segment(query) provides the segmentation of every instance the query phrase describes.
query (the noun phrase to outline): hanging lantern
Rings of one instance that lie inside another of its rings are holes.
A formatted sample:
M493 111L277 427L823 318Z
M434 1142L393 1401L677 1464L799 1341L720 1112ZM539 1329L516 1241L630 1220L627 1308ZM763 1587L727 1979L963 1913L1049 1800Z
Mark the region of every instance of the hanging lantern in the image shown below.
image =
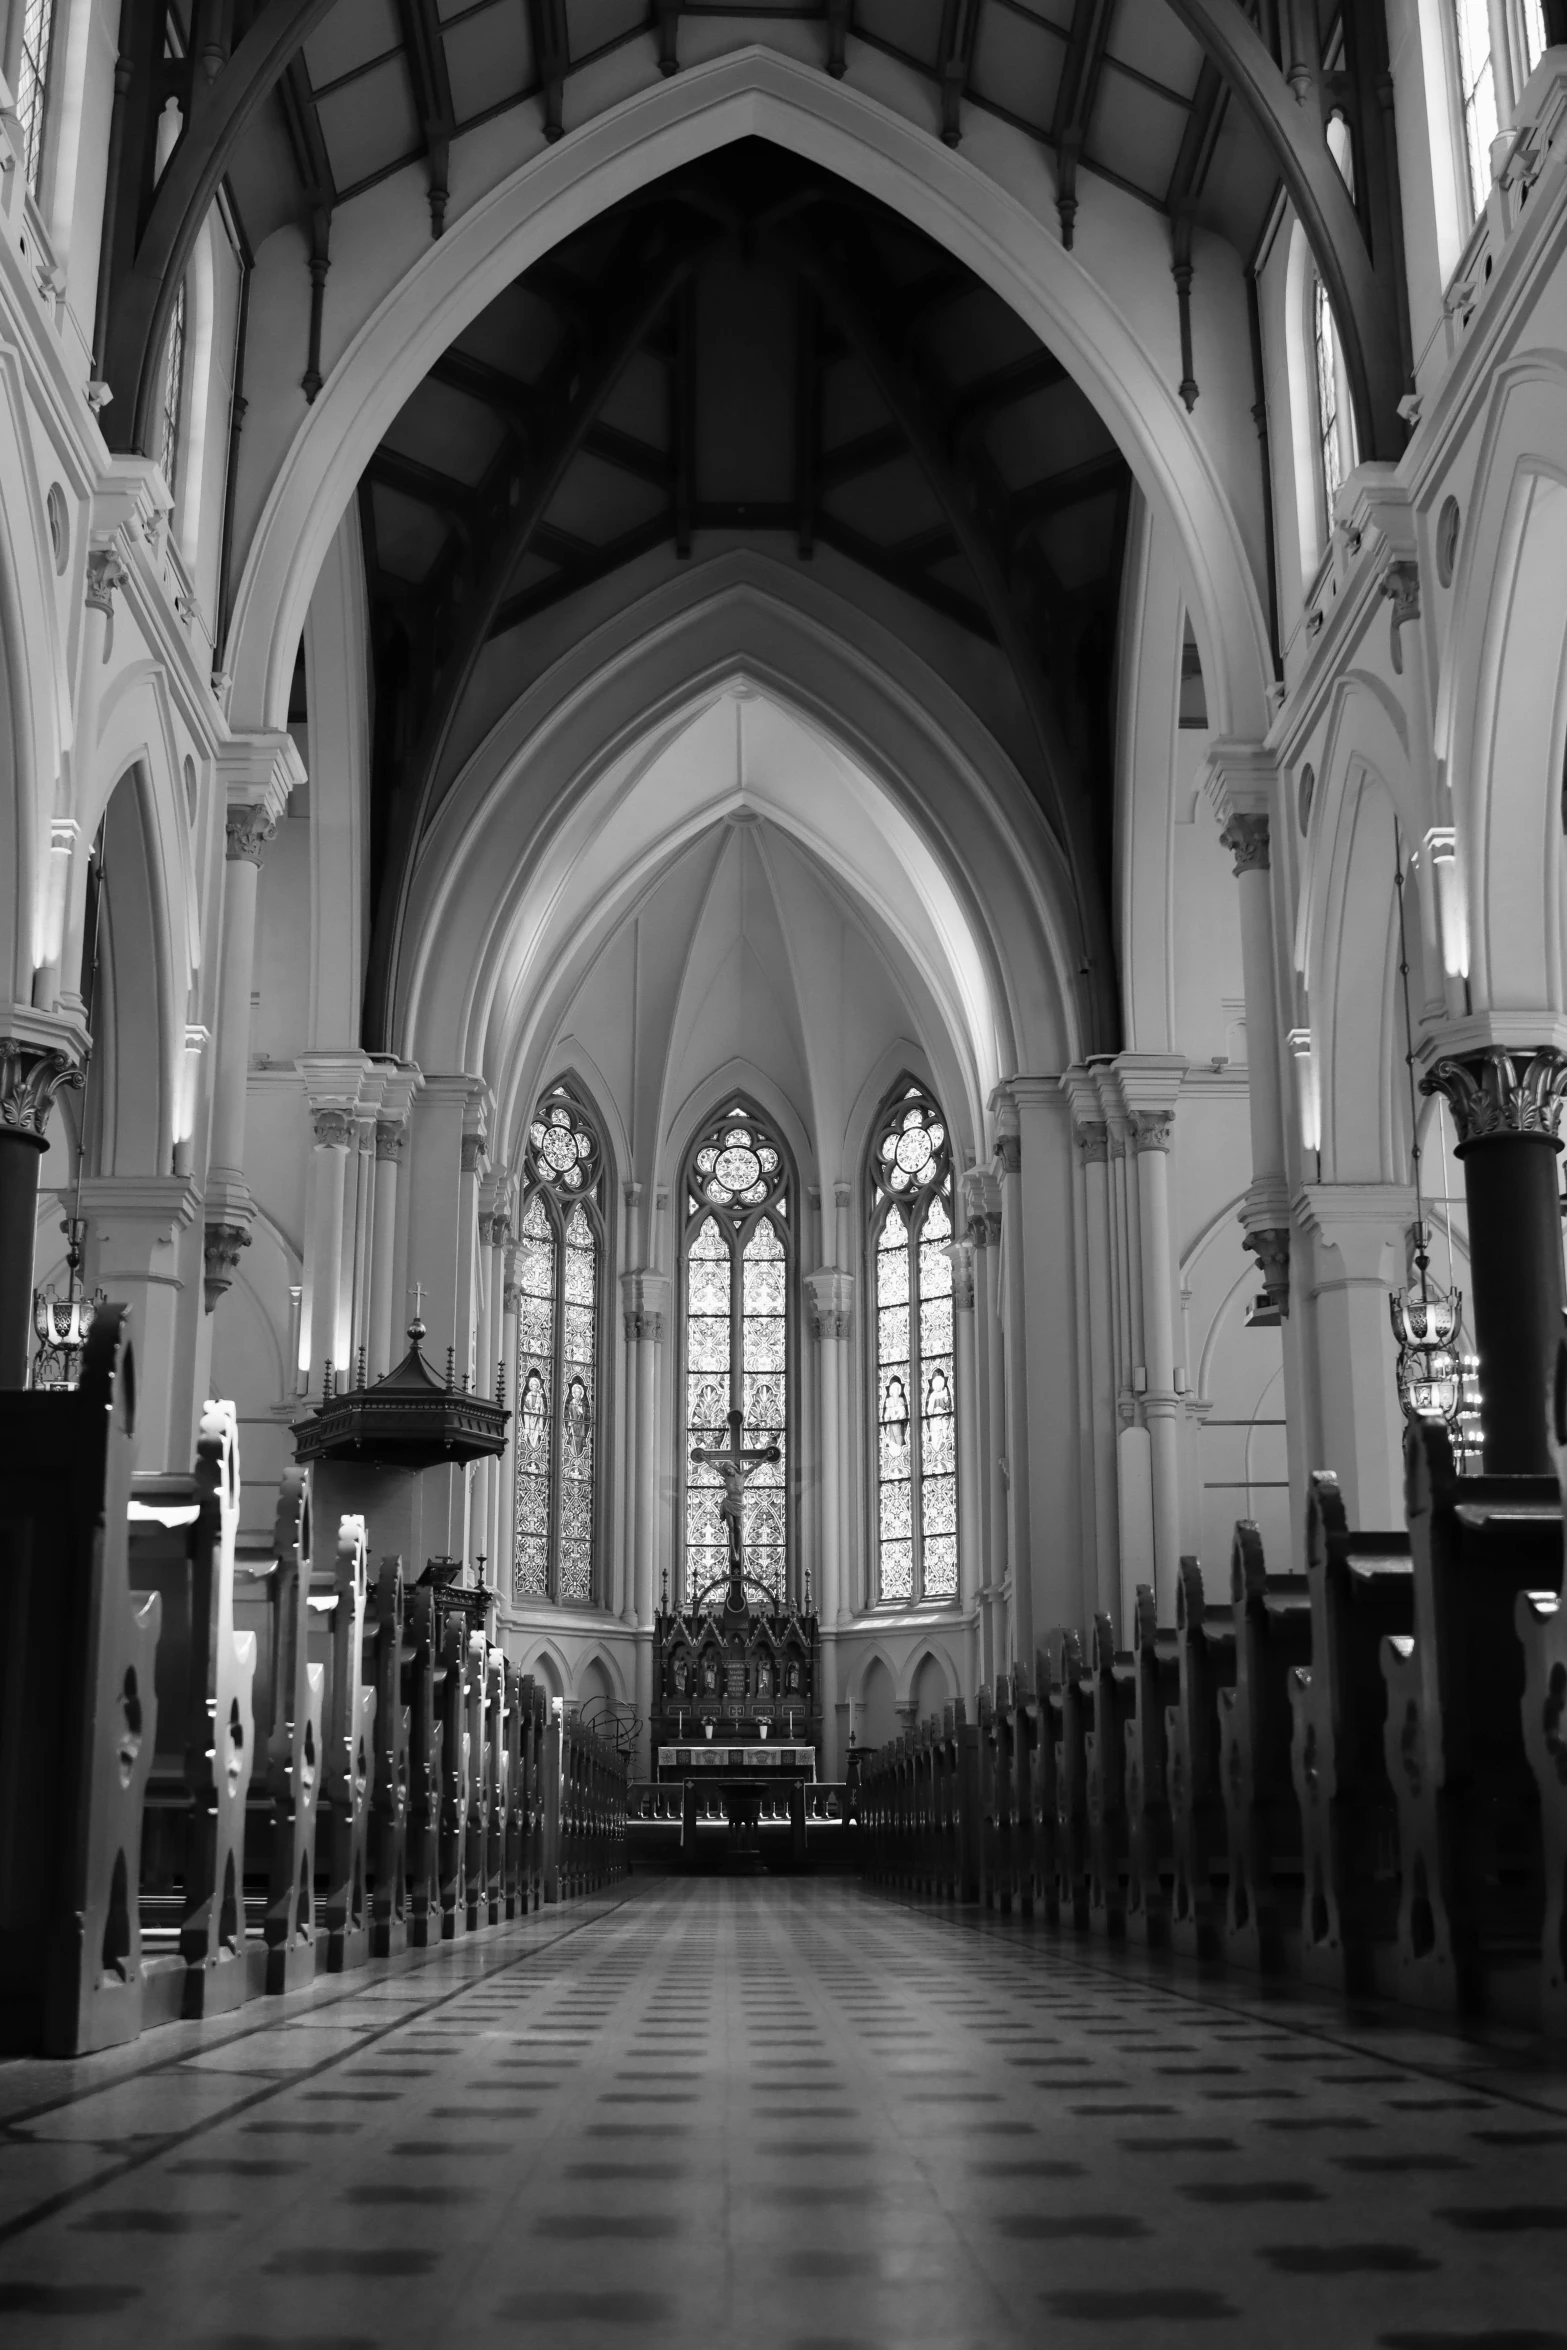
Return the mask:
M74 1390L79 1383L82 1355L94 1312L108 1301L102 1289L89 1299L82 1294L81 1267L86 1220L72 1217L60 1226L67 1237L68 1288L66 1298L59 1298L52 1282L34 1293L34 1330L40 1343L32 1368L32 1386L35 1391L58 1392Z

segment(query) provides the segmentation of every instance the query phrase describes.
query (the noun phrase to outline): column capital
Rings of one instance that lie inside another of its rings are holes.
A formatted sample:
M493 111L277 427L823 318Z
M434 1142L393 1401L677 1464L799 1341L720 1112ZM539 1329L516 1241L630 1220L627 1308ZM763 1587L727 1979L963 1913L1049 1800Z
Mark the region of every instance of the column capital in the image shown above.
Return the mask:
M1175 1112L1172 1107L1134 1110L1130 1113L1129 1124L1134 1150L1139 1153L1154 1152L1166 1154L1171 1150Z
M484 1175L489 1164L485 1148L485 1139L482 1132L465 1131L461 1138L461 1170L464 1176Z
M355 1112L348 1108L325 1106L310 1109L313 1141L316 1148L348 1150L355 1142L357 1122Z
M841 1341L850 1336L855 1284L853 1275L835 1267L827 1267L805 1275L804 1283L813 1336L820 1342Z
M964 1228L969 1241L977 1248L998 1244L1001 1236L1001 1191L999 1178L991 1167L964 1169L959 1179L959 1194Z
M381 1117L377 1119L375 1151L377 1160L401 1164L407 1138L406 1119L398 1122Z
M1242 1249L1254 1255L1268 1305L1284 1318L1288 1318L1290 1301L1291 1233L1288 1224L1273 1226L1253 1226L1243 1229Z
M995 1121L995 1156L1003 1176L1020 1174L1021 1165L1021 1121L1018 1100L1011 1081L1004 1081L993 1090L988 1104Z
M204 1229L204 1310L210 1315L233 1281L242 1251L251 1245L249 1222L207 1220Z
M62 1089L83 1085L82 1055L67 1034L36 1033L38 1023L28 1022L35 1034L18 1034L8 1020L0 1037L0 1133L18 1136L45 1147L48 1120L57 1095Z
M1567 1086L1567 1053L1554 1044L1517 1049L1492 1043L1461 1054L1445 1054L1435 1059L1420 1080L1421 1093L1442 1095L1453 1113L1460 1153L1473 1142L1500 1136L1540 1138L1559 1148L1558 1128Z
M1230 816L1220 833L1220 844L1232 852L1234 861L1233 870L1237 879L1252 871L1267 872L1270 867L1270 818L1268 814L1235 813Z
M307 779L303 761L292 736L285 730L269 730L257 733L237 735L218 747L214 755L215 776L223 795L232 842L234 819L249 810L266 824L268 838L286 813L289 793L304 786ZM231 845L230 856L237 854Z
M263 860L264 846L275 836L278 819L260 802L243 802L229 805L225 820L226 847L225 852L227 862L247 862L259 867Z
M972 1311L975 1303L975 1271L973 1242L958 1238L949 1245L948 1253L952 1268L954 1309L958 1312Z
M621 1285L624 1333L629 1343L662 1343L670 1297L671 1284L668 1276L648 1269L637 1269L621 1274Z

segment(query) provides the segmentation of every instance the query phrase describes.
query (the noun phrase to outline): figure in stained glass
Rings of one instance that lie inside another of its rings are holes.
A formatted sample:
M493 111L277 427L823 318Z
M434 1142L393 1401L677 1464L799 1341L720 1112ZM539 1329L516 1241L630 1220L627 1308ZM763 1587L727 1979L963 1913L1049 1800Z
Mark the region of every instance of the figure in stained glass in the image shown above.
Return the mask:
M880 1419L884 1430L898 1445L907 1445L910 1412L902 1378L894 1375L887 1382L883 1395Z
M547 1428L547 1405L542 1377L537 1366L532 1366L527 1371L519 1404L519 1419L521 1439L530 1473L536 1468L542 1456Z
M564 1410L566 1440L573 1453L580 1457L587 1451L590 1432L590 1414L587 1390L581 1376L574 1376L567 1389Z

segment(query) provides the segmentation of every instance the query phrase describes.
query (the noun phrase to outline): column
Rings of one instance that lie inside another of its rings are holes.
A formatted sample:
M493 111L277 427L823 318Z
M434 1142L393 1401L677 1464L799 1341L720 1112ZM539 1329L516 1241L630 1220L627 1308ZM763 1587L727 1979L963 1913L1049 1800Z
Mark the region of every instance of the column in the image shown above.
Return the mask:
M375 1181L376 1103L361 1101L355 1132L356 1147L351 1159L347 1194L352 1203L351 1245L345 1244L340 1315L348 1330L347 1376L357 1380L361 1352L365 1358L368 1381L368 1334L370 1274L373 1243L373 1210Z
M371 1383L384 1375L404 1352L404 1332L412 1316L412 1302L403 1296L398 1263L399 1234L407 1235L401 1184L411 1102L422 1080L415 1064L400 1061L386 1071L376 1121L367 1343Z
M217 1045L214 1068L204 1242L206 1310L211 1313L231 1285L241 1251L249 1245L253 1210L243 1172L255 928L260 865L264 843L275 834L276 817L266 804L250 803L228 810L222 908Z
M1007 1548L1004 1414L1005 1381L999 1287L1000 1201L996 1177L988 1170L970 1170L963 1179L968 1238L974 1250L976 1364L980 1385L977 1438L981 1464L980 1489L982 1552L979 1586L980 1632L978 1674L981 1681L992 1683L999 1663L994 1644L994 1613L1006 1570Z
M1274 934L1272 913L1269 816L1263 809L1231 807L1220 841L1232 851L1238 888L1246 1020L1248 1088L1253 1171L1243 1215L1246 1249L1256 1255L1269 1303L1283 1314L1288 1314L1290 1225L1280 1053L1280 1032L1274 983ZM1227 774L1228 797L1232 804L1240 789ZM1254 780L1250 794L1254 799L1267 785Z
M84 1034L65 1031L59 1021L13 1007L10 1034L0 1035L0 1388L23 1388L28 1380L40 1163L47 1146L47 1126L55 1097L64 1086L81 1086Z
M1470 1324L1478 1357L1483 1458L1487 1474L1553 1474L1552 1399L1563 1308L1562 1230L1557 1185L1558 1124L1567 1087L1567 1054L1553 1047L1509 1048L1491 1045L1436 1060L1422 1082L1422 1091L1442 1093L1454 1116L1468 1212L1471 1287Z
M505 1398L508 1409L515 1413L514 1383L516 1355L515 1332L508 1336L506 1290L513 1235L512 1214L513 1186L505 1169L491 1215L491 1253L486 1287L488 1352L484 1364L485 1391ZM489 1581L500 1591L510 1588L503 1579L507 1501L510 1488L506 1454L498 1460L487 1465L487 1552L490 1560Z
M657 1402L661 1347L666 1326L669 1291L668 1277L643 1268L622 1276L623 1314L626 1339L636 1358L634 1382L636 1436L633 1469L634 1508L631 1514L635 1540L630 1575L632 1620L638 1635L635 1653L636 1711L645 1724L651 1720L657 1487Z
M959 1515L959 1598L965 1620L971 1619L976 1607L982 1568L980 1526L981 1519L980 1458L978 1439L979 1379L975 1305L976 1281L974 1244L965 1239L953 1241L948 1253L952 1264L957 1376L958 1505Z
M1033 1566L1029 1506L1030 1451L1027 1406L1025 1280L1019 1115L1016 1100L1002 1087L997 1103L997 1157L1000 1186L1006 1358L1007 1537L1012 1593L1011 1617L1004 1652L996 1661L1002 1669L1013 1660L1031 1661L1034 1655Z
M231 1286L242 1250L249 1246L255 1206L243 1171L251 1042L251 1009L257 905L263 853L285 811L290 791L304 782L304 768L291 737L282 731L235 738L216 754L216 779L225 799L225 847L213 1077L204 1204L204 1303L210 1314Z
M129 1305L136 1366L136 1466L142 1470L182 1470L189 1467L190 1422L182 1410L176 1427L175 1384L179 1355L179 1302L184 1283L181 1268L182 1243L202 1203L194 1182L187 1176L127 1176L88 1177L81 1185L82 1213L88 1225L87 1288L104 1287L112 1301Z
M853 1276L833 1266L808 1275L805 1282L812 1332L817 1345L819 1415L817 1437L821 1475L820 1546L814 1596L821 1624L835 1628L846 1616L842 1535L845 1465L842 1453L843 1396L845 1381L845 1353L852 1322Z
M307 1392L317 1391L325 1363L331 1361L339 1386L350 1379L350 1316L345 1304L344 1251L345 1233L351 1233L352 1202L348 1191L350 1154L357 1147L359 1092L371 1062L363 1052L349 1049L338 1053L310 1052L296 1060L310 1117L313 1146L308 1179L306 1237L299 1366Z
M1094 1523L1096 1607L1120 1624L1121 1603L1116 1508L1115 1443L1116 1438L1115 1375L1112 1320L1108 1126L1103 1119L1086 1118L1076 1126L1076 1144L1083 1175L1085 1284L1087 1295L1087 1355L1089 1388L1090 1470ZM1123 1638L1130 1627L1121 1623Z
M1181 1407L1174 1386L1173 1278L1168 1171L1174 1108L1131 1112L1132 1138L1138 1161L1139 1221L1143 1271L1145 1373L1144 1414L1149 1432L1152 1476L1156 1597L1160 1622L1174 1622L1180 1548L1179 1452L1177 1418Z
M1388 1307L1389 1292L1403 1281L1407 1262L1407 1235L1416 1215L1413 1190L1403 1186L1346 1183L1303 1186L1298 1203L1301 1224L1311 1238L1314 1263L1310 1294L1315 1310L1320 1371L1322 1463L1338 1475L1351 1525L1360 1528L1397 1528L1403 1521L1403 1419L1395 1383L1396 1353Z
M502 1359L507 1367L507 1398L512 1416L508 1422L497 1492L494 1583L508 1601L512 1595L513 1542L515 1513L516 1457L516 1372L519 1338L518 1324L519 1300L515 1269L516 1247L508 1242L502 1253Z

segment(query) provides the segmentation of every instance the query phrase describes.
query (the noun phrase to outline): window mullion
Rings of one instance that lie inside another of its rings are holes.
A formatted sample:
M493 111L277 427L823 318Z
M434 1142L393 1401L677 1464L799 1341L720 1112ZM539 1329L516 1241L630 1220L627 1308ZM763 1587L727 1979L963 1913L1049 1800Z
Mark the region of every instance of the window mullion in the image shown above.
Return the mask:
M566 1259L564 1218L558 1218L554 1255L553 1340L553 1387L554 1401L551 1458L550 1503L549 1593L552 1604L559 1604L561 1519L565 1436L564 1330Z
M919 1400L922 1393L922 1367L920 1349L920 1265L918 1227L912 1207L908 1218L910 1323L909 1362L910 1384L909 1409L910 1420L909 1453L911 1496L912 1590L915 1601L924 1601L924 1572L921 1476L922 1463Z

